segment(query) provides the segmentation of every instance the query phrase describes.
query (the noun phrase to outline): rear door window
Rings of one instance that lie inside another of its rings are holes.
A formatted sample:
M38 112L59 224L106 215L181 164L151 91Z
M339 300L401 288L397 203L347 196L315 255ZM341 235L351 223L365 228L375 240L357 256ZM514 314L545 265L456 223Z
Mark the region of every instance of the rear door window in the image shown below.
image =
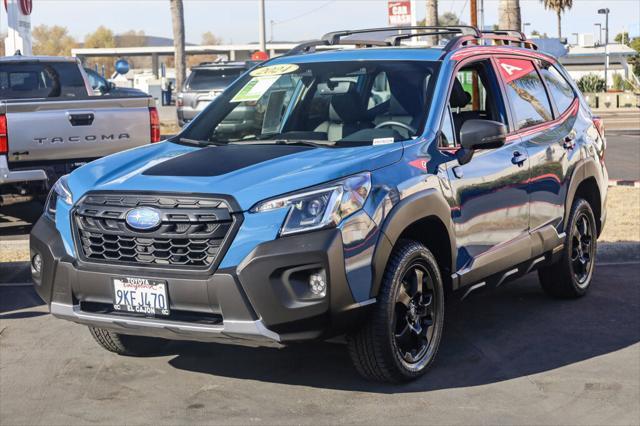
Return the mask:
M575 98L575 94L572 87L562 74L551 64L546 62L543 62L540 70L549 91L556 105L559 114L561 114L567 110L572 104Z
M515 129L518 130L530 127L552 120L552 108L543 83L532 61L521 59L501 58L497 60L498 69L506 87L506 94L512 108L515 120Z

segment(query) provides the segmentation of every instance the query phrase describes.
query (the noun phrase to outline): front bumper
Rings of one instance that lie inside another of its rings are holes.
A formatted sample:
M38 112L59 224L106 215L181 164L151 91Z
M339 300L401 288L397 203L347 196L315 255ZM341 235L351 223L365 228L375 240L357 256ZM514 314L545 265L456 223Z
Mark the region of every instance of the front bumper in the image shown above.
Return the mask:
M10 171L8 164L7 157L1 154L0 159L0 185L5 184L22 182L43 181L47 181L47 176L44 170L24 170Z
M237 267L220 269L213 274L201 272L181 272L175 269L164 270L126 267L82 262L68 255L54 223L44 216L34 226L31 236L31 255L41 254L43 261L41 271L33 274L35 290L48 303L54 316L83 324L116 330L121 333L175 339L206 341L233 340L237 343L248 342L264 345L281 345L290 342L328 338L348 331L357 325L373 300L358 303L354 302L345 272L342 240L340 230L335 229L279 239L258 245ZM165 318L139 316L112 311L113 296L112 277L133 276L166 281L171 315ZM309 275L318 273L324 274L327 284L326 296L320 297L311 294L306 290Z

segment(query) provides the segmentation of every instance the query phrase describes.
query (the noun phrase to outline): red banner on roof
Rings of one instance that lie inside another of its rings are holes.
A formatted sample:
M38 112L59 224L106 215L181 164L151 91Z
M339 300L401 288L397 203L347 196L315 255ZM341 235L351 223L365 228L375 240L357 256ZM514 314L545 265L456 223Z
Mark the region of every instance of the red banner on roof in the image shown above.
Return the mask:
M506 83L519 79L532 72L535 71L534 65L531 61L518 59L510 59L504 58L497 60L499 70L502 77Z

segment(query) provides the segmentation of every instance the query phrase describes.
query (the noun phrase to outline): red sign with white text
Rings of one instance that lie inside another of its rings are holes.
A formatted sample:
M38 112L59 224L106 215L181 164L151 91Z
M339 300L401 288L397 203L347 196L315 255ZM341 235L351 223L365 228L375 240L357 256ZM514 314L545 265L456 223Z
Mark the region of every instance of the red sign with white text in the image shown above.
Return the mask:
M389 25L394 26L407 26L411 25L412 19L411 1L398 1L388 0L388 19Z
M500 73L504 81L508 83L523 77L528 74L535 71L534 65L531 61L518 59L508 59L504 58L497 60Z

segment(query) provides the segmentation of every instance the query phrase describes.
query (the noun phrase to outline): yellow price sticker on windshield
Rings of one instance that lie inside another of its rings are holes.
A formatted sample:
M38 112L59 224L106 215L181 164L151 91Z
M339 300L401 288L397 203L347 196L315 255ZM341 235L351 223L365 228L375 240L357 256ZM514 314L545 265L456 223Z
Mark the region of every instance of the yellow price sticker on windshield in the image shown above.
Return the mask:
M296 71L299 69L299 65L295 64L283 64L281 65L275 65L267 66L255 69L249 74L253 77L270 76L277 76L291 73Z

